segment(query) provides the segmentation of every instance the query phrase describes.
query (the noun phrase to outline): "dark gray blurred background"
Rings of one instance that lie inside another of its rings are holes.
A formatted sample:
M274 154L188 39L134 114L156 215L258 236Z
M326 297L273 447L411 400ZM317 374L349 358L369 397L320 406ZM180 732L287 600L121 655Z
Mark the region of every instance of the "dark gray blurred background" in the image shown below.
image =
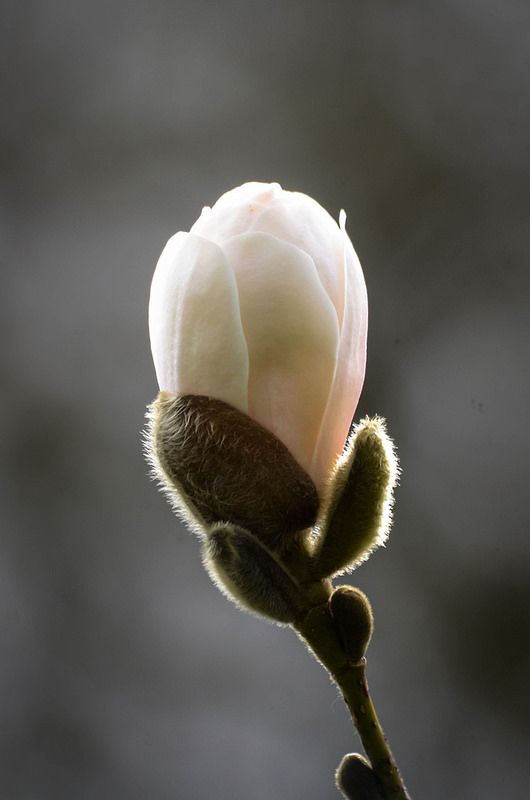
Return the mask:
M524 0L379 2L170 2L166 0L15 0L2 3L4 77L2 250L2 533L0 553L0 796L9 800L334 800L333 772L344 752L360 749L338 694L292 633L240 613L213 588L200 564L198 543L180 526L146 474L140 443L144 409L157 391L147 338L146 307L152 270L165 241L176 229L188 229L204 205L246 179L275 180L316 197L336 217L343 206L367 279L371 312L367 379L358 414L383 413L398 444L403 474L390 544L349 578L372 598L377 628L369 654L369 677L377 706L414 800L520 798L527 797L529 640L528 475L528 261L530 225L529 5Z

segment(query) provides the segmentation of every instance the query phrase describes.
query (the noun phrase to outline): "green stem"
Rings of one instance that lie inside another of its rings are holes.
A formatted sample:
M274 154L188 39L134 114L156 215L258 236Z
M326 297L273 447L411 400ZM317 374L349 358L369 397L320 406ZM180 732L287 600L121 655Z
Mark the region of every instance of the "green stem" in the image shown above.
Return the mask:
M342 693L380 786L384 800L410 800L397 766L380 724L368 690L365 674L365 659L355 665L349 662L339 641L327 602L311 609L304 618L293 626L330 674Z

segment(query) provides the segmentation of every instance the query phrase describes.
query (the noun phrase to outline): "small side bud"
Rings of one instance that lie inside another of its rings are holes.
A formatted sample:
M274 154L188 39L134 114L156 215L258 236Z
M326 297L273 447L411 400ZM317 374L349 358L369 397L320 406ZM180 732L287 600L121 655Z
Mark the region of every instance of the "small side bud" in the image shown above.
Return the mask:
M393 444L386 432L383 418L376 417L372 419L366 418L354 429L329 485L328 495L317 523L320 535L313 554L314 574L317 578L331 576L355 567L368 558L371 552L386 541L391 525L392 518L393 492L399 473L398 463Z
M318 496L312 480L279 439L244 413L218 399L192 395L177 397L161 393L151 406L146 440L148 457L161 484L188 521L198 520L203 528L218 522L228 521L234 525L249 530L268 546L273 548L293 534L314 524L318 511Z
M341 586L336 588L329 600L331 612L339 638L349 661L358 664L364 656L372 635L374 625L372 609L368 599L359 589L349 586Z
M339 790L347 800L382 800L383 795L380 793L378 782L376 776L367 760L358 754L347 754L342 760L335 774L336 785Z
M220 523L213 526L203 549L203 562L210 576L223 593L237 605L254 613L265 616L284 624L293 622L303 609L303 600L298 586L291 576L264 544L246 530L224 523Z

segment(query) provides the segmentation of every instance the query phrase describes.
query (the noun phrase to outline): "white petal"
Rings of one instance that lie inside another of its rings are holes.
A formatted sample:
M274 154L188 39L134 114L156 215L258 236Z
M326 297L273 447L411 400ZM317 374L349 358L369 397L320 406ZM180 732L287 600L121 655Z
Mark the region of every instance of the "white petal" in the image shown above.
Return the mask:
M240 297L241 316L249 353L249 414L281 439L303 467L309 468L334 374L338 343L338 328L335 310L321 284L315 266L309 256L293 246L264 233L247 233L225 242L223 248L236 276Z
M361 265L345 229L345 214L341 213L341 224L344 248L345 296L344 316L341 333L336 373L310 471L318 489L324 485L332 467L343 449L362 389L365 374L368 310L366 287Z
M272 234L276 237L294 244L312 257L323 285L336 310L340 326L342 322L344 295L343 244L341 232L335 221L322 206L305 194L294 192L283 192L283 196L267 207L257 218L252 229Z
M187 233L179 233L170 239L158 262L152 282L149 309L149 323L152 352L160 389L176 394L195 394L215 397L247 412L248 354L241 323L237 286L233 272L220 248L213 243Z
M257 203L266 205L278 198L284 193L279 183L274 183L254 182L245 183L223 194L216 202L213 208L225 206L232 206L238 204Z
M190 229L190 233L206 238L218 244L231 237L247 232L253 225L255 221L266 206L251 201L241 204L216 206L212 209L204 210L199 218Z
M219 198L212 208L204 208L199 218L192 227L190 232L218 243L237 235L247 232L267 205L284 194L279 184L271 183L248 182L227 192Z

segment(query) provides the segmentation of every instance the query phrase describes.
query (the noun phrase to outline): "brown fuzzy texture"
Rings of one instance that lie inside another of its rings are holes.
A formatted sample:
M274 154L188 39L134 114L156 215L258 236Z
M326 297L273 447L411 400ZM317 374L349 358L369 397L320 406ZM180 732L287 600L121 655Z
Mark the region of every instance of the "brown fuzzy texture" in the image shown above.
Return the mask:
M212 527L203 550L203 562L211 578L225 595L239 606L254 613L271 618L277 622L285 624L293 622L303 609L303 598L297 583L269 549L249 532L231 525L220 523Z
M372 635L374 623L372 610L368 598L359 589L349 586L341 586L336 588L329 600L331 612L341 643L350 663L358 664L364 656Z
M250 531L270 547L276 547L287 537L314 524L318 511L318 496L313 482L282 442L271 433L242 412L218 399L192 395L176 397L161 393L151 406L147 439L148 455L156 475L179 512L194 527L204 528L217 522L228 522Z
M151 468L152 475L158 482L159 486L170 502L175 512L200 539L206 538L207 523L175 477L170 479L167 474L163 456L157 447L160 425L163 418L163 407L168 395L160 393L153 403L148 407L146 416L147 425L143 435L145 456Z
M319 578L336 574L354 568L367 558L374 549L386 541L392 521L393 490L399 474L398 464L392 441L386 433L384 420L377 416L373 419L365 418L355 427L330 481L327 494L317 524L319 534L313 554L313 575Z

